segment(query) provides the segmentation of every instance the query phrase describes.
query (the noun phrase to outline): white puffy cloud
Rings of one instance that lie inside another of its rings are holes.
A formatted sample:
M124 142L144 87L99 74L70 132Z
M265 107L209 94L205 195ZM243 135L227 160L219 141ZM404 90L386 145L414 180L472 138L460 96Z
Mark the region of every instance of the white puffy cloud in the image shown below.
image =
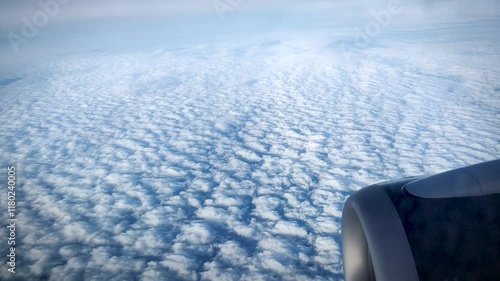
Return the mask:
M0 115L3 119L0 150L3 160L18 163L20 177L19 218L19 258L25 266L18 276L25 279L74 280L80 278L99 280L177 280L261 280L280 279L311 280L342 280L340 244L341 209L347 196L363 186L383 179L438 172L499 157L500 128L498 117L500 82L497 38L475 33L476 25L444 25L441 31L413 26L375 38L371 45L353 48L351 29L295 30L283 33L268 33L255 37L170 48L165 42L133 51L101 48L89 53L80 53L75 49L49 63L30 64L22 68L0 69ZM496 28L496 22L477 22L485 30ZM6 47L1 47L0 54L8 60ZM449 35L452 41L440 40L443 35Z

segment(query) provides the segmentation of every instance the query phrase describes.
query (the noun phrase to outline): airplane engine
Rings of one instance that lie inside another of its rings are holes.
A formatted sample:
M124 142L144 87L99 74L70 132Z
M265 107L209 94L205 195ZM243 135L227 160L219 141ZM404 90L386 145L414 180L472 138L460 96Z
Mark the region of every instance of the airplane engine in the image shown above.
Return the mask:
M342 245L345 281L359 281L368 280L389 281L446 280L450 281L473 280L500 280L500 159L470 166L430 176L414 177L380 183L363 188L349 197L344 206L342 220Z

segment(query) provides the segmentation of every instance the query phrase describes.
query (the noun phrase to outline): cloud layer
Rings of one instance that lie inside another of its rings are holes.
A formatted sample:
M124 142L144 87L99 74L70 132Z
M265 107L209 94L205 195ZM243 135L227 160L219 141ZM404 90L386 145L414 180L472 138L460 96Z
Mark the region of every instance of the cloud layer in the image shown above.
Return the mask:
M224 43L209 44L121 53L99 48L87 53L69 54L55 61L8 73L0 78L0 115L3 121L0 138L2 163L17 162L20 174L19 203L19 277L28 279L75 280L342 280L340 228L343 201L354 191L365 185L385 179L438 172L500 157L500 79L498 46L495 37L473 38L475 27L485 31L498 25L487 21L476 26L446 25L440 29L413 27L386 34L360 49L348 44L353 36L339 29L298 31ZM0 276L8 278L3 269Z

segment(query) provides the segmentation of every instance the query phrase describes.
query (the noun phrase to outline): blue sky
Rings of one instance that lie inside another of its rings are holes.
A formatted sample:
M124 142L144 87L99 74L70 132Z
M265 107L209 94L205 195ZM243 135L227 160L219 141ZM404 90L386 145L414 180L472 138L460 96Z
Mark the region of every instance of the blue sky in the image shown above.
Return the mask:
M348 24L369 18L371 12L386 7L392 2L397 2L404 8L405 17L398 20L401 22L419 23L431 20L445 21L466 19L470 17L479 17L498 16L500 5L497 1L492 0L456 1L449 0L435 1L412 1L408 0L390 1L330 1L320 0L306 1L275 1L248 1L242 0L236 1L218 0L204 1L198 0L180 1L166 1L158 0L138 1L130 0L120 1L116 0L102 1L92 0L88 1L72 0L61 1L61 11L54 18L53 22L62 21L89 20L119 18L131 18L135 17L144 18L159 17L164 19L191 16L214 16L218 20L217 7L225 7L227 10L226 17L233 20L246 13L274 12L278 14L288 15L299 14L311 14L310 20L327 20L323 17L328 15L331 22L341 21ZM7 0L0 3L2 14L1 26L5 28L6 26L20 24L23 16L29 17L41 8L39 3L52 3L48 0L40 1L19 1Z
M26 61L40 61L46 57L59 56L73 52L77 53L102 48L129 49L135 46L139 48L168 44L173 48L206 43L245 40L271 31L284 32L322 28L333 29L344 29L346 33L350 33L353 41L357 39L359 31L363 31L367 26L385 15L391 5L398 6L398 13L389 13L389 24L384 24L383 33L407 25L423 25L452 22L467 22L480 20L495 19L500 13L500 4L494 0L476 1L409 1L405 0L383 1L242 1L214 0L207 1L193 0L183 2L154 0L140 2L131 0L123 1L58 1L54 0L34 1L15 1L9 0L0 2L0 45L12 47L3 49L1 55L4 62L4 69L10 65L16 66ZM47 16L48 20L43 26L35 25L36 16L41 14ZM23 33L32 29L36 30L34 38L27 38ZM43 47L43 56L37 55ZM48 16L46 9L54 12ZM19 54L18 50L23 50L23 54ZM216 7L223 7L219 12Z

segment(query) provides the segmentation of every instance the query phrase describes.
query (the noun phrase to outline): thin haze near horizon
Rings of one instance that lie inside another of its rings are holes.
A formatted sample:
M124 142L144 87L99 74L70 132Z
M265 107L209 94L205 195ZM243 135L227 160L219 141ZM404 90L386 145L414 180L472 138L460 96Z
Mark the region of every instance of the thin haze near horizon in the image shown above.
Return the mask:
M218 19L218 9L227 10L242 14L246 12L252 12L256 13L269 11L286 14L288 12L321 14L330 15L332 20L339 19L346 21L356 21L369 18L371 12L388 5L389 1L378 0L374 1L330 1L322 0L304 1L292 0L288 1L282 0L267 1L261 0L257 1L243 0L188 0L181 3L177 1L153 0L145 1L127 0L123 1L115 0L104 1L92 0L88 1L74 0L65 0L61 12L57 17L57 21L74 21L119 18L150 17L161 17L165 18L183 16L214 16ZM433 20L446 21L458 21L472 17L489 17L498 15L500 10L500 2L492 0L477 0L471 1L463 0L455 1L451 0L433 1L396 0L405 10L405 16L400 22L416 24L428 22ZM0 9L2 16L0 20L0 26L4 27L22 24L21 17L28 17L40 9L40 2L47 3L51 0L33 1L20 1L8 0L0 2Z

